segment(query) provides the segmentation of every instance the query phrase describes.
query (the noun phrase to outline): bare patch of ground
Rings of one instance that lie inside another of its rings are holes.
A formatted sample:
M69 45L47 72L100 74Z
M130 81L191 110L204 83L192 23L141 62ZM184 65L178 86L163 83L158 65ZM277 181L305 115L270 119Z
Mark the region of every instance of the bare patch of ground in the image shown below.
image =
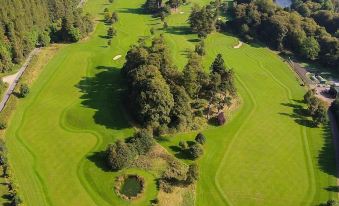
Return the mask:
M238 45L233 46L233 48L237 49L240 48L243 44L243 42L241 41L239 41Z

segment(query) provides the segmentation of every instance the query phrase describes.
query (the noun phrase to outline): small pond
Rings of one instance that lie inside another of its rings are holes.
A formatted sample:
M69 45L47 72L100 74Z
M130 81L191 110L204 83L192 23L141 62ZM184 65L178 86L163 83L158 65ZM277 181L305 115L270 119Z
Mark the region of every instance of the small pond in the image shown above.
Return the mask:
M120 189L120 193L128 197L134 197L138 195L138 194L142 192L143 187L142 183L138 177L134 175L129 175L129 176L125 178L124 182L122 184Z

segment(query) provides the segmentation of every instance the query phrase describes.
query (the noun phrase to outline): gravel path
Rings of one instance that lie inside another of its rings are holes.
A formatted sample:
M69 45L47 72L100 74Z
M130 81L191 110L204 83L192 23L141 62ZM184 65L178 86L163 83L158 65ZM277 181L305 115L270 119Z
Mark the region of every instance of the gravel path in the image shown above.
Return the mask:
M329 111L328 114L331 126L331 128L333 140L335 152L336 168L336 173L337 171L336 177L336 181L338 188L339 186L339 134L336 120L334 116L333 112ZM339 193L337 193L338 197L339 199Z
M8 87L5 93L1 102L0 103L0 112L3 110L11 94L13 93L14 89L18 82L20 78L26 69L33 56L39 52L40 50L39 48L35 48L29 55L20 69L17 73L4 77L3 76L3 81L7 83L8 83Z

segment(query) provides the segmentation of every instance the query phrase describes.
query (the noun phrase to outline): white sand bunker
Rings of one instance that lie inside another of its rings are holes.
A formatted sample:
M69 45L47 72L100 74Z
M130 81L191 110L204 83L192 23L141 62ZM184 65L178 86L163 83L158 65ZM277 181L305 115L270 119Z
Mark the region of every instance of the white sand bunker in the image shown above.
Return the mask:
M234 46L233 48L237 49L241 47L243 43L244 42L239 41L238 45Z
M117 60L122 57L122 55L118 55L114 57L113 60Z
M184 14L185 13L181 11L180 14Z

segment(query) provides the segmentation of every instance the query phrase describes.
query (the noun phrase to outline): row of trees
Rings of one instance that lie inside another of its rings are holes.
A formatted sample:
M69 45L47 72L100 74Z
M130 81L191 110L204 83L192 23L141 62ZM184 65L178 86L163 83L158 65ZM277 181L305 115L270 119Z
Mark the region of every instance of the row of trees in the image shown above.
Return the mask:
M37 46L45 46L52 42L57 42L61 41L66 42L72 42L77 41L82 37L88 34L93 28L92 17L88 14L83 14L82 10L76 8L78 1L74 0L67 1L65 0L33 0L29 1L13 0L11 1L3 0L0 9L0 72L10 71L14 64L20 63L31 50Z
M5 145L3 141L0 141L0 166L2 170L2 176L5 180L5 183L3 183L7 186L8 192L8 200L10 201L10 205L14 206L18 206L22 204L22 201L18 193L18 187L14 184L14 180L11 172L7 157L7 151Z
M126 62L123 67L122 72L127 82L128 87L127 94L128 103L132 112L141 126L157 130L165 130L169 128L175 131L182 131L189 128L193 129L198 127L199 121L203 120L203 113L213 107L218 107L218 110L222 110L225 105L230 105L232 98L236 95L236 91L234 83L234 74L232 70L226 68L222 56L219 54L211 66L210 74L205 74L201 56L194 52L189 55L188 63L181 73L172 63L170 54L162 36L153 39L151 46L147 46L142 40L138 45L133 45L126 55Z
M282 50L286 49L292 51L296 54L310 60L318 60L325 65L331 65L329 66L339 65L339 40L327 32L325 28L319 25L311 18L301 16L298 12L292 11L286 11L276 6L273 2L265 1L251 1L248 3L243 3L235 5L235 7L231 9L232 16L232 20L226 23L224 27L226 29L231 28L247 40L258 39L266 43L271 47L275 49Z

